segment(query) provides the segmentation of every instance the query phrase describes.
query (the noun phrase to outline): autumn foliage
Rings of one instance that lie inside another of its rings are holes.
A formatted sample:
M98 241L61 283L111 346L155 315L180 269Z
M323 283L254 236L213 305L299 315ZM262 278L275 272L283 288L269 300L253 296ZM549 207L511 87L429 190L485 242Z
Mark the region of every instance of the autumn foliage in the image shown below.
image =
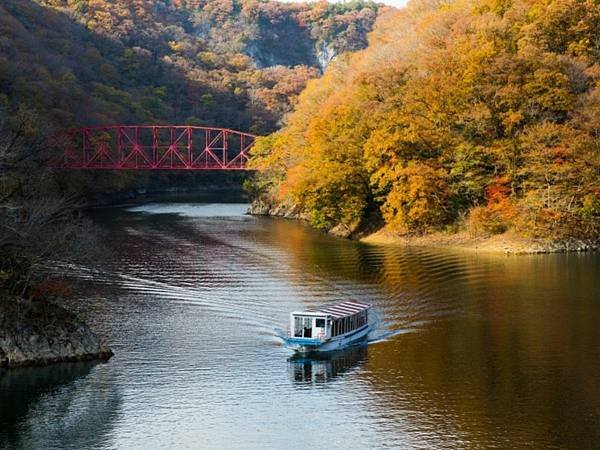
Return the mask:
M339 223L353 224L375 207L389 228L406 234L464 225L473 234L491 234L513 229L532 237L597 237L600 233L600 5L597 0L457 0L452 2L414 0L403 10L386 12L378 19L367 49L338 59L319 80L310 82L282 130L259 141L254 165L263 171L257 183L259 195L298 204L306 210L316 226L327 228Z
M310 4L293 4L251 0L12 0L0 3L0 103L6 98L14 105L20 104L37 111L59 126L70 127L97 124L162 122L220 126L263 134L277 129L282 116L288 112L308 80L317 77L335 55L363 48L380 7L371 1L355 1L342 5L329 5L326 1Z

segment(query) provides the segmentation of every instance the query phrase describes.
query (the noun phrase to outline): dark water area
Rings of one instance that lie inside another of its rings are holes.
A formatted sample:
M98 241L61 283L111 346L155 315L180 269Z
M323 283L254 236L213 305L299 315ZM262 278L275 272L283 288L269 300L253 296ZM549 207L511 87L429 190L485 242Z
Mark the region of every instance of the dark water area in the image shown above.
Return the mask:
M330 237L294 221L246 216L244 204L153 204L92 210L93 219L104 226L111 259L104 266L76 268L80 294L70 305L109 341L116 355L106 364L62 365L0 375L0 448L146 449L155 448L340 448L598 448L600 440L600 257L599 253L517 256L480 254L472 252L368 245ZM276 331L286 326L290 311L351 298L372 303L378 317L369 344L318 357L298 357L282 346Z
M124 204L140 204L152 202L175 202L179 203L188 202L210 202L215 198L224 203L240 203L248 201L248 196L243 187L244 182L249 176L239 172L235 172L226 174L206 172L200 174L193 171L180 171L181 173L170 174L156 173L149 172L137 178L124 181L118 179L119 175L111 174L107 178L91 181L83 188L83 197L86 204L93 208L114 206ZM123 183L120 189L115 189L113 185ZM96 181L100 181L101 185L97 185ZM109 186L103 188L104 183Z

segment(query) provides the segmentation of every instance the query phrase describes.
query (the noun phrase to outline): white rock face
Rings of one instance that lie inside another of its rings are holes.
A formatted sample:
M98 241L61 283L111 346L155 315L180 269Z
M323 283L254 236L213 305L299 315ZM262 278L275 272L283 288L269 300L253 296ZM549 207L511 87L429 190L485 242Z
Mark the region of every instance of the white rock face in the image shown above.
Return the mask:
M337 54L331 43L323 42L318 45L317 55L316 53L319 66L322 72L326 70L329 64L337 55Z

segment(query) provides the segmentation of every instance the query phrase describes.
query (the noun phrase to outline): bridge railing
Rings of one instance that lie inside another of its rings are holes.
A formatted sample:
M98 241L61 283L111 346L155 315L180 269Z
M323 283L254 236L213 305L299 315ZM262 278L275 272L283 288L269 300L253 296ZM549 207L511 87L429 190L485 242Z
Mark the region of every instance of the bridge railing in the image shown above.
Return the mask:
M116 125L111 126L87 127L67 130L60 134L56 141L62 153L53 165L64 168L129 170L133 169L200 170L246 170L252 146L255 140L254 135L229 129L181 125L174 126L164 125L155 125L132 126Z

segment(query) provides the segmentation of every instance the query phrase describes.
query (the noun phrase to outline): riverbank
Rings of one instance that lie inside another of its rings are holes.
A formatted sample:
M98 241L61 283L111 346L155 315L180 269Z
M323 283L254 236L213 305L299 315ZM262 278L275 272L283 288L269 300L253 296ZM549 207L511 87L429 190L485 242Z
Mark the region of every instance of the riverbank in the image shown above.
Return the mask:
M0 367L8 368L37 365L44 365L59 362L109 359L113 353L92 330L72 313L64 308L52 302L40 301L29 301L17 297L0 294Z
M413 247L450 248L472 251L509 254L530 254L593 251L600 249L600 238L595 240L587 240L572 238L557 240L534 239L525 237L511 231L496 235L474 237L464 230L454 233L434 232L421 235L402 235L380 227L370 226L364 223L358 223L353 226L337 225L326 232L339 237L352 239L371 244L384 245L399 245ZM252 215L258 215L278 217L294 220L308 221L308 216L296 205L274 204L260 200L256 200L251 203L248 213Z
M483 237L472 237L465 231L451 234L438 232L416 236L406 236L396 234L385 229L383 229L360 239L362 242L383 245L401 245L415 247L448 248L494 253L515 254L528 254L551 253L592 251L600 249L599 241L574 239L556 240L531 239L519 235L512 231L508 231L502 234Z

